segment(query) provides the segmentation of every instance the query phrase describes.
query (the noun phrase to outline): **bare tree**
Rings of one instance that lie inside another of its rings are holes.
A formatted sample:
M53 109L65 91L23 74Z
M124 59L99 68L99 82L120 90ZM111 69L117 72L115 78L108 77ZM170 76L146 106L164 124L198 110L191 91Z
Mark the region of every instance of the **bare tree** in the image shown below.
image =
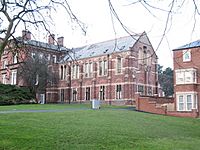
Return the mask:
M15 38L14 34L17 28L21 25L26 30L28 26L32 26L36 28L42 28L50 34L50 28L53 24L53 18L51 18L51 13L59 10L61 7L65 9L67 14L71 20L71 21L76 23L80 27L85 34L86 32L86 27L77 17L72 11L71 6L67 0L26 0L0 0L0 37L3 37L0 40L0 57L3 52L5 48L8 44L9 39L14 39ZM156 17L159 12L163 12L167 14L165 20L166 21L165 26L160 33L162 36L155 50L157 51L170 28L173 23L173 15L175 14L185 6L189 3L192 3L193 7L193 11L191 10L193 17L194 24L192 30L196 29L196 21L200 15L199 6L199 1L195 0L190 1L188 0L182 0L178 1L176 0L172 0L165 2L166 5L162 7L159 5L155 5L155 2L162 3L162 1L160 0L127 0L131 3L127 5L142 5L152 16ZM108 0L112 20L115 18L120 24L125 31L129 34L135 34L134 31L130 31L126 25L123 22L119 16L112 3L112 0ZM113 23L113 29L114 27L114 20ZM156 14L155 12L156 9Z
M148 12L154 17L159 18L158 14L163 13L165 13L166 18L164 18L165 20L165 24L163 30L159 32L162 35L159 41L155 50L156 51L158 50L160 46L167 34L170 30L173 24L173 18L177 13L181 13L182 9L189 4L190 4L193 6L193 10L190 10L191 16L192 16L191 20L193 23L193 28L191 29L192 33L197 28L196 24L198 19L200 19L200 2L197 0L172 0L168 1L154 0L126 0L130 2L129 3L127 6L139 5L143 6L146 10ZM130 34L135 34L134 31L129 30L129 28L124 24L122 20L119 16L117 11L116 11L114 6L112 2L112 0L108 0L109 7L110 9L112 22L113 24L113 29L115 33L116 31L113 19L116 19L120 24L123 30L124 29L127 34L132 35ZM159 5L159 3L164 3L164 5Z
M36 96L36 93L45 93L46 88L48 84L56 84L58 81L58 76L53 72L49 66L49 62L46 58L42 58L37 54L33 57L29 57L24 61L21 63L18 69L18 75L19 81L22 81L27 88L29 88L32 93Z
M0 56L2 54L10 39L15 39L15 38L14 34L19 26L21 26L26 30L28 26L31 26L37 28L43 28L49 35L50 33L50 27L51 27L53 23L53 19L51 17L51 12L53 11L57 11L61 7L65 9L72 22L74 22L81 28L84 33L86 33L86 28L85 24L80 21L73 12L67 0L48 0L44 1L40 0L1 0L0 3L0 37L2 38L0 42Z

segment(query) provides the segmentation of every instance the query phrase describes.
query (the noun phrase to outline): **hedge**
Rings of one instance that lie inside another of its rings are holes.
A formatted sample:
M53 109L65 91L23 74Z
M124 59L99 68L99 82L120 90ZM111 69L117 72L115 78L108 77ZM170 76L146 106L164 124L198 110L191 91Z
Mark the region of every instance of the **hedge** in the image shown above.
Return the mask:
M8 85L0 84L0 105L4 105L19 104L33 103L33 101L31 101L34 97L32 93L27 88L23 87L18 87L14 85Z

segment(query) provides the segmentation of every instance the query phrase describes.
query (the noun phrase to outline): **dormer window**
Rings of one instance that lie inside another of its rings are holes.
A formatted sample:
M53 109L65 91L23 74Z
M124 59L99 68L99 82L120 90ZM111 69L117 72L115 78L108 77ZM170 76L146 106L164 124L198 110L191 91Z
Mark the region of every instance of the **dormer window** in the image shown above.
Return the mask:
M189 50L184 50L183 53L183 62L186 62L191 61L191 51Z

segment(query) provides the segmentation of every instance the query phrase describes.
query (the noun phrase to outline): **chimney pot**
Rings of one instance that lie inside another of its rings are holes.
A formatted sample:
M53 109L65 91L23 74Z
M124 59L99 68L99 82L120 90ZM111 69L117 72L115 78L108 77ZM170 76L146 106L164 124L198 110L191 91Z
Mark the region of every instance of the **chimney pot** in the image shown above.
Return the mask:
M48 42L49 44L53 44L54 45L55 38L55 34L50 34L48 38Z
M31 32L27 30L23 30L22 33L22 38L25 40L31 40Z
M64 37L59 37L57 38L58 46L63 46L64 41Z

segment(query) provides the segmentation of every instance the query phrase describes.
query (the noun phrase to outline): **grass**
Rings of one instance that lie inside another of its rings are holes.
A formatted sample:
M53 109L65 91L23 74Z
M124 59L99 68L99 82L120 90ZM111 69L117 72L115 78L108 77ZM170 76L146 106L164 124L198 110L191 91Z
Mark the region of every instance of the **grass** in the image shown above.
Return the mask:
M0 106L0 111L4 111L19 110L48 110L55 109L57 110L71 108L88 108L91 106L88 104L81 105L73 104L48 104L42 105L44 104L30 104L32 105L26 104L28 105L14 105Z
M104 107L100 110L80 109L73 110L65 108L90 108L90 105L83 105L76 104L72 105L28 105L6 106L1 106L0 110L25 109L67 109L62 112L29 113L0 114L0 149L16 150L20 149L27 150L31 149L36 150L50 149L54 150L67 149L65 150L81 149L92 150L97 149L114 150L112 149L149 150L197 150L200 146L200 119L182 118L164 116L119 109L109 109L117 107Z

